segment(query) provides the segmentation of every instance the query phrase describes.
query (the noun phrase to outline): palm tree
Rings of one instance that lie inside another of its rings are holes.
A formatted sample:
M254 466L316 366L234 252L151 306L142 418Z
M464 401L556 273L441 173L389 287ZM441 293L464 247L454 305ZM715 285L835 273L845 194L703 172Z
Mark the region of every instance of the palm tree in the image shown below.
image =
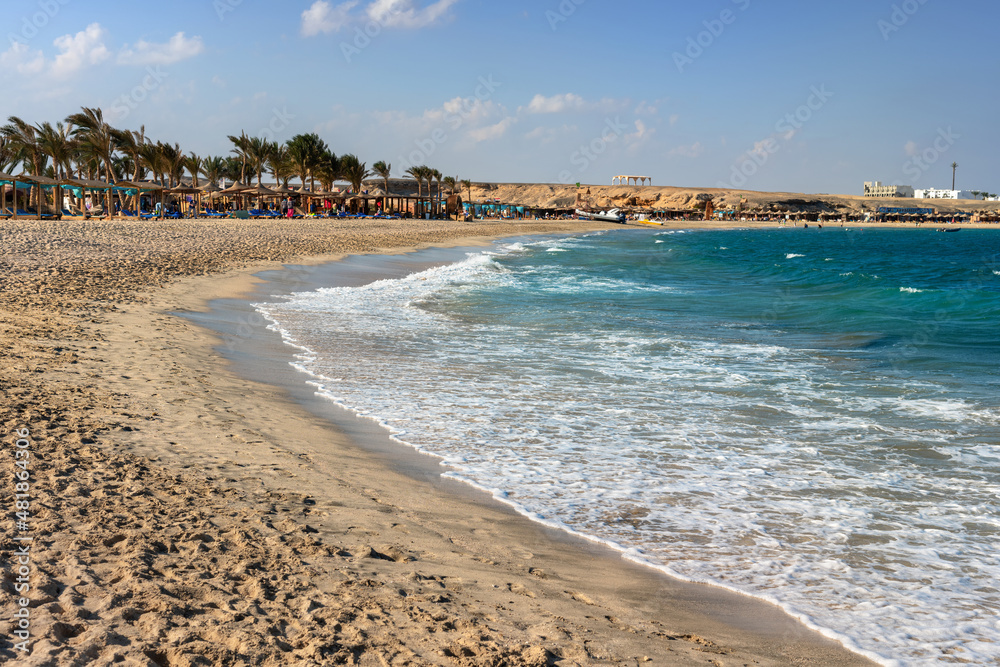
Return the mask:
M7 173L13 170L15 163L15 153L11 148L6 138L0 133L0 172Z
M260 137L254 137L246 140L245 145L246 158L257 177L257 185L262 186L262 175L268 162L270 153L272 152L274 144Z
M163 158L164 173L169 178L168 187L171 188L178 186L182 180L187 158L180 148L179 144L163 144L158 142L159 149Z
M448 194L454 194L458 180L454 177L448 176L443 178L443 182L444 186L448 189Z
M190 152L184 161L184 166L192 176L192 187L196 188L199 187L199 176L202 170L203 164L203 159L193 152Z
M144 125L137 131L115 131L115 138L120 150L124 152L131 158L132 166L132 182L138 182L143 177L146 168L141 153L141 147L147 144ZM138 211L140 207L140 193L136 192L132 205L134 211Z
M462 187L466 189L468 194L468 200L471 204L471 187L472 183L471 180L463 179L460 183Z
M362 189L364 180L373 174L367 168L366 163L362 162L354 154L348 154L341 157L341 172L344 178L350 182L354 193L360 193Z
M241 168L239 181L245 183L246 181L246 167L249 160L249 150L250 138L246 135L245 131L241 131L241 135L238 137L232 135L228 135L228 139L233 143L234 147L231 152L237 155L241 160Z
M434 209L432 188L434 173L433 169L426 165L421 165L421 176L424 180L426 182L428 194L428 208L433 218Z
M39 148L45 155L52 159L52 165L55 180L67 177L71 167L73 158L76 153L76 145L71 136L72 129L60 122L53 126L48 121L36 126L37 140ZM57 211L62 209L62 187L56 186L54 195L55 207Z
M210 184L218 186L218 180L222 177L225 164L224 158L217 156L211 156L203 159L201 167L202 174L204 175Z
M439 210L440 205L441 195L441 188L443 175L440 171L436 169L431 169L431 175L437 184L437 196L436 205ZM435 215L439 212L436 208L434 211Z
M284 144L273 143L271 152L268 158L268 166L277 186L283 186L287 187L288 180L294 175L294 170L288 154L288 147Z
M221 174L222 178L234 182L240 182L243 169L242 162L239 158L231 156L223 157L223 168Z
M322 154L317 162L315 169L315 175L320 181L321 189L328 192L332 191L334 182L342 177L343 173L343 167L341 159L336 156L332 151L328 150Z
M287 142L289 155L302 181L304 188L307 178L311 179L311 185L314 190L314 170L318 167L323 155L330 150L318 135L314 133L297 135Z
M957 167L959 166L957 162L953 162L951 166L953 170L953 185L952 190L954 191L955 190L956 180L956 175Z
M72 133L86 150L103 162L105 170L105 181L113 184L113 158L116 151L115 133L112 127L104 120L103 111L99 108L82 107L82 111L68 116L66 122L76 127ZM111 216L111 189L105 191L106 201L105 216Z
M14 164L20 163L26 172L42 175L48 160L38 140L36 128L17 116L10 116L8 120L8 124L0 128L0 134L6 141L14 157ZM40 212L42 188L38 187L36 195L34 187L29 193L29 199ZM16 208L16 188L14 188Z
M387 197L389 194L389 181L391 170L391 165L383 161L379 161L373 164L372 169L373 174L378 176L384 180L384 193Z
M421 196L422 192L421 188L422 184L422 172L421 167L417 166L410 166L404 173L407 175L412 177L416 182L418 186L418 198Z

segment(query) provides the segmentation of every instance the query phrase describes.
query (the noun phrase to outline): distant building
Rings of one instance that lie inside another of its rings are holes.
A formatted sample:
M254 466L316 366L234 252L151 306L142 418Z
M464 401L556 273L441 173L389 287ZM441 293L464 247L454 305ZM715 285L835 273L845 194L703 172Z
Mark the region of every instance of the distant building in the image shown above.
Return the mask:
M864 196L871 198L914 198L914 190L911 186L895 185L885 185L878 181L873 182L866 182L864 186Z
M962 200L973 200L977 198L971 191L957 190L945 190L930 188L931 189L915 190L915 197L919 199L939 199Z

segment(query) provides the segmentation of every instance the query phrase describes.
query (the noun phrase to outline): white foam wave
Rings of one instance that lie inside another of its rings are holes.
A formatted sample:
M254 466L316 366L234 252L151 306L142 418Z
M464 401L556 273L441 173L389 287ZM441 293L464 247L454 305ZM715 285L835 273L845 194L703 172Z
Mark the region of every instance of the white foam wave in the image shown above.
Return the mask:
M981 609L1000 605L1000 595L984 593L1000 575L987 518L995 516L1000 489L1000 451L981 436L1000 425L988 405L941 397L942 388L931 382L898 387L861 369L841 370L807 352L741 340L701 339L687 331L637 329L608 331L564 324L567 313L555 310L530 324L518 324L507 314L530 270L532 288L554 296L546 304L556 310L559 295L584 292L615 299L625 290L670 290L612 277L583 277L534 266L522 273L507 268L504 257L564 246L547 241L544 245L511 244L499 253L478 253L457 264L358 288L338 288L293 295L287 302L259 306L297 352L295 367L310 374L318 393L388 427L398 441L442 458L452 476L492 493L531 518L624 550L627 556L689 580L711 582L772 600L814 627L885 664L919 664L941 658L945 648L961 646L963 658L982 663L1000 657L1000 632ZM951 466L944 475L936 474L942 460ZM955 496L956 479L961 479L962 497ZM934 588L921 583L934 572Z
M802 258L806 256L802 254L790 253L786 255L786 259Z

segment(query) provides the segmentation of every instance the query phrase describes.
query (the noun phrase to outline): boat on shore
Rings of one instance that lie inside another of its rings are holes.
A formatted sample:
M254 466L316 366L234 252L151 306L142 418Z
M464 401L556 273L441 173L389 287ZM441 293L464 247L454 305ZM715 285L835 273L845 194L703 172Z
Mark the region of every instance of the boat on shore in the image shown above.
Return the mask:
M942 232L949 233L957 232L961 231L961 227L956 227L952 228L940 228L936 231Z
M580 219L587 219L597 221L611 222L624 224L626 220L625 215L621 213L618 208L602 212L594 213L576 209L576 213Z

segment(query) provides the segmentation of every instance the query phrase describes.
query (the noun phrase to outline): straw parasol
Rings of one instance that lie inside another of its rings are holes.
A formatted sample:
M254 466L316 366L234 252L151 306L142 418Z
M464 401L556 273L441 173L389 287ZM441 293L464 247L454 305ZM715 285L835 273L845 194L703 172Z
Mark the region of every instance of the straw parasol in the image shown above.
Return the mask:
M261 185L256 185L245 190L242 194L245 195L251 195L257 197L259 202L261 198L268 197L281 197L280 193L265 186Z

